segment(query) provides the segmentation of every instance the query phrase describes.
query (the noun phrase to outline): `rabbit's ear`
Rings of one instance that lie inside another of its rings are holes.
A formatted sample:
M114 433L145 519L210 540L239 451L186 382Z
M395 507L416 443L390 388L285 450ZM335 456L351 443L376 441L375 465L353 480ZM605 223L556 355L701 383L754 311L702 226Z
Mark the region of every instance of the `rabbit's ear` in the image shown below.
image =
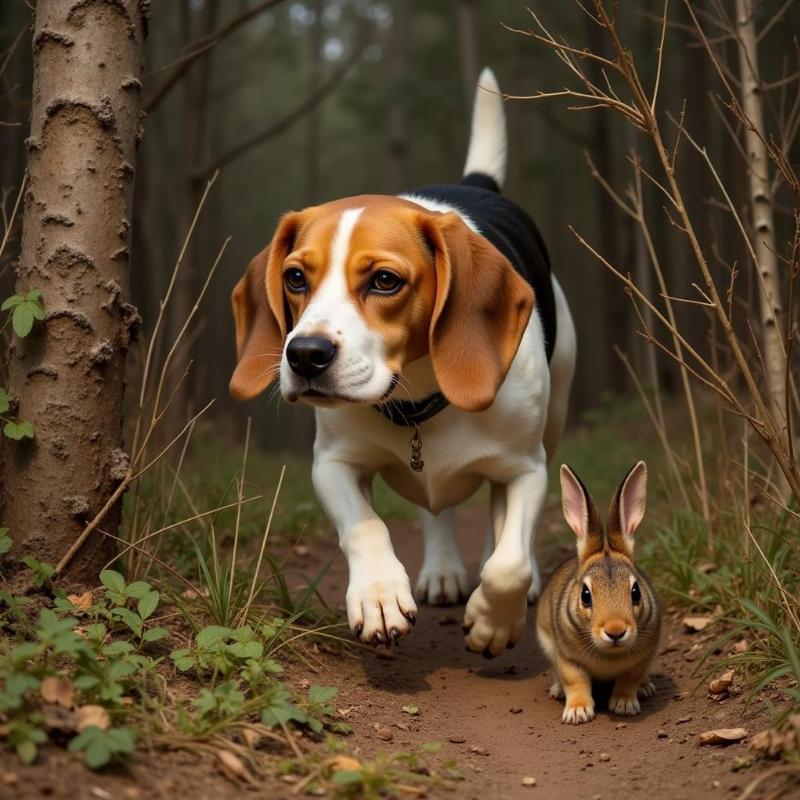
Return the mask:
M625 554L632 558L634 543L634 533L644 518L646 503L647 469L644 461L638 461L629 471L621 483L612 501L608 522L608 538L611 549Z
M562 494L562 509L566 522L576 535L579 560L583 561L590 555L603 549L602 530L594 503L588 490L579 478L568 465L562 464L560 471L560 479Z

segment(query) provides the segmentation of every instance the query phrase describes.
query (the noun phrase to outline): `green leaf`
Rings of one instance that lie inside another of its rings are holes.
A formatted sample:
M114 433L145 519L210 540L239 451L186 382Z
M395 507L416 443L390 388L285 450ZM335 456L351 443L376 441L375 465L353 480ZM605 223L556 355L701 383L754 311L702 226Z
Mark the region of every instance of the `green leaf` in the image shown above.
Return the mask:
M16 441L26 438L34 439L34 429L32 423L28 421L18 422L9 421L5 425L3 431L6 437Z
M115 592L123 593L125 588L125 584L123 576L119 573L113 570L103 570L99 577L102 584L108 589Z
M153 642L161 640L169 635L169 631L162 627L154 627L147 630L144 634L143 641L148 642Z
M7 534L8 529L4 528L0 528L0 555L6 554L12 548L13 540Z
M140 599L137 606L139 614L142 620L144 620L151 616L158 606L160 596L157 591L150 591Z
M341 770L334 773L331 778L332 782L338 785L353 785L363 783L363 776L361 772L345 770Z
M210 648L221 643L226 639L230 637L232 633L232 629L221 626L212 625L204 628L198 632L195 638L198 645L203 648Z
M127 596L136 599L140 599L150 592L152 588L149 583L142 581L136 581L124 587L123 593Z
M130 642L122 640L118 640L107 645L103 650L105 655L111 657L115 657L128 654L134 651L134 646Z
M10 399L5 389L0 388L0 413L5 413L9 410L10 406Z
M143 622L139 615L123 607L116 607L112 609L112 615L123 621L137 636L141 636Z
M325 704L336 696L339 692L338 688L313 685L309 688L308 695L309 702L316 705L321 705Z
M31 764L36 759L37 753L37 745L32 741L28 739L17 744L16 749L17 754L21 761L26 764Z
M279 663L272 659L267 659L263 664L263 669L267 672L271 674L280 674L284 672L283 666Z
M12 295L5 300L0 307L0 311L7 311L24 302L24 297L17 295Z
M245 642L235 642L227 646L227 651L237 658L244 659L260 659L263 655L263 645L257 641L249 641Z
M181 671L186 671L192 668L195 662L193 657L192 650L183 648L185 649L175 649L170 655L177 669Z
M29 334L33 326L34 320L34 309L31 303L25 301L15 306L12 315L12 325L14 332L18 337L23 338Z

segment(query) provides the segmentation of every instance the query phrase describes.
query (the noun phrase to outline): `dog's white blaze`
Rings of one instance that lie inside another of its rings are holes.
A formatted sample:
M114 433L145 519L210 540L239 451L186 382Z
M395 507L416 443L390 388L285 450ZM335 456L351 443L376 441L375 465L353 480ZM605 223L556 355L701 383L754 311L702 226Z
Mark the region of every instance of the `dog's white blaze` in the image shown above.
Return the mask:
M364 209L363 208L346 209L339 218L332 241L330 258L327 272L316 293L314 298L299 321L297 328L301 330L320 323L338 324L340 315L337 310L351 305L347 286L346 267L353 230Z

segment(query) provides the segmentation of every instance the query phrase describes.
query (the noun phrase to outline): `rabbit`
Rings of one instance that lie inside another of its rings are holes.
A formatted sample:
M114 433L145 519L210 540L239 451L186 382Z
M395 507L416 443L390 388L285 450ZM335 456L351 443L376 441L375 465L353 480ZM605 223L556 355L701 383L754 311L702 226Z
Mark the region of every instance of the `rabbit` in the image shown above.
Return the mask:
M614 681L608 710L630 717L640 712L640 698L650 698L656 690L647 672L658 646L661 622L658 601L649 581L633 561L634 534L644 516L647 474L646 464L640 460L623 479L613 499L605 533L590 494L576 474L565 464L560 469L563 515L577 538L577 554L560 565L551 576L542 593L537 611L537 635L542 649L554 666L555 680L549 692L552 697L566 699L561 722L577 724L591 721L595 715L591 680Z

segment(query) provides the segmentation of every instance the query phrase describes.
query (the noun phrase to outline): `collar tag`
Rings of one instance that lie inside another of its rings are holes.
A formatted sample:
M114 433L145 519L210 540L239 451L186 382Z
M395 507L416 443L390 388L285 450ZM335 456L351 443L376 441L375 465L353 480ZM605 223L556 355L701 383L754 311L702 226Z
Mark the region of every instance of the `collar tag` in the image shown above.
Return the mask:
M414 433L410 441L411 452L409 462L411 469L416 472L421 472L424 467L424 462L422 458L422 446L421 431L419 425L414 425Z

